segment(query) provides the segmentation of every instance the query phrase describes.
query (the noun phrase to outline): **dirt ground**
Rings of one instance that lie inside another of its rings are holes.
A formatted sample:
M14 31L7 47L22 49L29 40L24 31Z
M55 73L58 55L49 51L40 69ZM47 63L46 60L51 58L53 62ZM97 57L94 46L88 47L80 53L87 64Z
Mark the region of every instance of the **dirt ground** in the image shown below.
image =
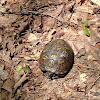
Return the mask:
M0 100L100 100L100 0L0 0ZM39 68L39 64L38 60L43 49L46 44L58 38L66 40L71 46L74 52L74 63L72 68L68 74L63 78L56 79L52 80L46 78L43 73ZM87 20L89 24L87 28L89 30L90 36L88 36L84 33L84 29L86 26L82 23ZM30 70L30 72L26 67L27 65ZM22 66L21 70L18 66Z

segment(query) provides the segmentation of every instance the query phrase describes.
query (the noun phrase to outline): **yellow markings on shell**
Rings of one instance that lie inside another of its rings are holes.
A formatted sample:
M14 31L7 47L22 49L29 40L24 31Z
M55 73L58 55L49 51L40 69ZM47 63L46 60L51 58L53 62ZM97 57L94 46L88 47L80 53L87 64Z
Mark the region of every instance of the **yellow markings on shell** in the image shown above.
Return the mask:
M63 57L68 58L68 56L69 56L67 51L63 51L63 53L62 51Z
M60 73L61 74L63 74L62 70Z
M47 50L43 50L42 53L45 53L46 51Z
M40 61L40 62L42 66L41 67L45 64L45 61L47 57L48 56L42 55Z
M55 52L54 51L50 52L50 56L49 54L50 58L56 58L58 56L58 52Z
M67 51L63 51L62 54L65 55L66 55Z
M57 50L60 50L63 49L59 46L58 48L57 46Z
M68 58L69 54L67 52L66 54L66 58Z
M49 60L48 63L49 67L53 67L55 63L54 60Z
M69 50L68 46L64 47L67 49L65 50Z
M60 64L64 63L64 60L60 59L59 58L59 62Z
M58 60L60 67L61 65L61 67L65 65L65 63L64 65L65 61L61 59Z
M57 49L57 45L55 44L52 49L55 50Z
M51 58L55 58L57 56L55 55L51 55Z
M44 53L48 51L48 49L46 49L42 51Z
M45 56L47 55L42 55L42 59L44 60L49 57Z

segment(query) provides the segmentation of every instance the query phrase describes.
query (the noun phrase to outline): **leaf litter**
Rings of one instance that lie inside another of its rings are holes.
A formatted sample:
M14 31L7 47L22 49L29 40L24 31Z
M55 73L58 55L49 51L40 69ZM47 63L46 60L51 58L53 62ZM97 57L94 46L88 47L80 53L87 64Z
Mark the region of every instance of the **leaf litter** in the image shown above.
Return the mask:
M100 80L100 36L100 13L99 11L100 9L98 1L94 0L88 0L90 1L84 0L70 0L32 0L1 0L0 3L0 60L0 96L0 100L4 99L5 100L13 100L17 99L30 100L68 100L75 99L79 100L84 99L99 100L100 96L100 86L99 88ZM63 39L69 42L74 52L75 58L73 67L69 73L63 78L58 79L54 80L50 80L43 76L43 74L39 68L38 60L42 51L44 46L49 42L59 38ZM84 30L85 26L82 22L88 22L88 29L90 37L88 37L84 34ZM18 74L18 66L24 66L22 69L22 72L20 76ZM30 66L26 68L31 69L30 73L25 69L25 65ZM10 13L13 11L18 13ZM34 11L30 13L26 11ZM22 61L26 61L24 65ZM19 12L23 11L26 13Z

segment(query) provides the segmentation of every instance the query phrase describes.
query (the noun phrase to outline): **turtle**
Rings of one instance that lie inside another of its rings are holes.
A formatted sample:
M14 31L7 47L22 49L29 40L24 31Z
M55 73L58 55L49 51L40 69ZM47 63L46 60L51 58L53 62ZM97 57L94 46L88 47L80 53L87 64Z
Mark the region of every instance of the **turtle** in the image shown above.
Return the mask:
M47 78L52 79L64 78L70 70L72 68L74 61L74 54L72 49L70 45L65 40L61 39L58 39L54 40L48 43L47 44L42 51L40 55L39 62L39 67L44 74Z

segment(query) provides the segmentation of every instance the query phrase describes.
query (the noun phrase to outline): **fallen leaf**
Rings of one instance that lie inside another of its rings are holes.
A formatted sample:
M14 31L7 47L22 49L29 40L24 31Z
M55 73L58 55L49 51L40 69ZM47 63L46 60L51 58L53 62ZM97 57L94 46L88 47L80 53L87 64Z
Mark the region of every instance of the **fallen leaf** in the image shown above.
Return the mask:
M92 2L100 6L100 0L91 0Z
M82 1L80 0L76 0L76 4L77 4Z
M0 44L2 41L2 35L0 35Z
M28 38L27 42L31 42L38 39L37 38L33 33L30 33L28 37Z
M57 30L53 29L48 33L47 37L48 41L48 42L52 39L53 35L52 34Z
M10 79L7 79L4 83L2 87L4 89L11 93L12 91L12 83Z

